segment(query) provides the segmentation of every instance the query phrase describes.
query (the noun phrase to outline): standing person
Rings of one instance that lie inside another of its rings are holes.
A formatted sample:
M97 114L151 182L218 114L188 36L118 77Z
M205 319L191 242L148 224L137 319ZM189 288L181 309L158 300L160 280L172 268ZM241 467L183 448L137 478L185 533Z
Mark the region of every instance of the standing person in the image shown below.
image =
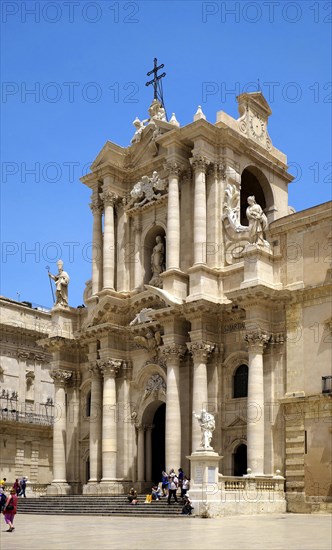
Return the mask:
M4 508L7 498L2 487L0 487L0 512L2 512Z
M162 471L162 486L163 496L168 496L168 487L169 485L168 480L168 476L166 472L164 471Z
M10 495L7 497L5 505L3 511L5 521L9 526L9 530L8 528L7 532L11 532L15 529L13 525L14 517L16 513L17 509L17 505L18 497L17 497L15 489L12 488L10 491Z
M178 471L178 486L181 490L182 488L182 484L184 476L184 473L182 468L179 468Z
M13 489L15 489L17 497L19 495L20 491L20 483L17 477L13 485Z
M26 499L26 483L27 479L28 478L24 477L20 480L20 489L19 496L24 496Z
M178 484L177 479L174 473L171 473L169 477L169 485L168 502L169 506L171 504L171 500L172 494L176 503L177 502L178 502L176 494Z
M186 494L189 489L189 481L186 476L184 476L181 489L181 495L182 499L185 499Z
M0 481L0 487L5 490L6 480L5 476L4 479L3 477Z

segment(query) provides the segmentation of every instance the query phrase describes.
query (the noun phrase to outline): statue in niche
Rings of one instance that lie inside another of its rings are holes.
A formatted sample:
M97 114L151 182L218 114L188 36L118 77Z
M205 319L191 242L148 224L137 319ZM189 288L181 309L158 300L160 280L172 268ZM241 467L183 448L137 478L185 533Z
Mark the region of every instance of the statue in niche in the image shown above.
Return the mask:
M162 281L160 275L165 269L165 262L164 264L165 256L165 250L163 242L163 239L161 235L157 235L155 241L156 243L153 249L151 256L151 267L152 277L148 284L155 286L162 289Z
M68 273L63 270L63 261L59 259L57 263L58 269L58 274L54 275L48 272L49 277L55 281L56 291L56 300L55 305L59 305L64 307L68 307L68 286L70 279Z
M213 414L209 413L204 409L201 409L200 414L196 414L193 410L193 415L199 422L202 434L202 438L200 448L206 450L212 450L213 448L211 445L212 433L215 429L215 419Z
M249 205L246 210L246 216L248 220L249 224L249 239L250 243L255 244L263 245L264 246L268 244L264 237L264 232L268 227L268 223L267 218L262 209L260 205L256 203L255 196L249 196L247 199Z

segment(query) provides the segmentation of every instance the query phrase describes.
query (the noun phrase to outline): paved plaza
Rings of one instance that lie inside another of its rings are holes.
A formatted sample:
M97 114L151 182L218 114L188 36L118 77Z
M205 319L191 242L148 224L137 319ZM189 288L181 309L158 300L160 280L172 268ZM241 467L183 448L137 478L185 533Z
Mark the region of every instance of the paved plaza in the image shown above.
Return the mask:
M0 531L0 547L4 550L63 550L72 549L89 550L101 549L131 550L154 548L159 550L208 549L228 550L241 548L241 550L261 549L268 550L331 550L332 517L328 515L305 515L283 514L271 516L272 515L227 517L219 519L206 519L190 517L178 518L146 518L102 517L17 515L15 522L16 528L13 533L7 533L3 519Z

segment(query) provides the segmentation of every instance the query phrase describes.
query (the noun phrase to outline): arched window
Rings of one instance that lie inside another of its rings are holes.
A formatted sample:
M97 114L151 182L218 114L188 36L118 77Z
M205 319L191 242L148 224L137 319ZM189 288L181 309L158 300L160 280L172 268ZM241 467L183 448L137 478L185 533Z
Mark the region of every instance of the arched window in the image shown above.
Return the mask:
M247 397L248 391L248 369L247 365L243 364L236 369L233 379L233 398Z
M89 418L91 414L91 391L89 391L86 396L86 417Z

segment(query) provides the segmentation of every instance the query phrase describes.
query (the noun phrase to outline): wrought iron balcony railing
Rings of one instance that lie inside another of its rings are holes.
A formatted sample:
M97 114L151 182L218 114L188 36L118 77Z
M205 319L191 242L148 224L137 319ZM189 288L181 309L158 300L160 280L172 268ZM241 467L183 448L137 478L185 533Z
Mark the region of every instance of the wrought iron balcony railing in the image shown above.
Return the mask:
M28 412L20 412L14 409L10 409L6 408L0 409L0 420L7 421L23 423L51 426L54 424L54 417L52 416L39 414Z

